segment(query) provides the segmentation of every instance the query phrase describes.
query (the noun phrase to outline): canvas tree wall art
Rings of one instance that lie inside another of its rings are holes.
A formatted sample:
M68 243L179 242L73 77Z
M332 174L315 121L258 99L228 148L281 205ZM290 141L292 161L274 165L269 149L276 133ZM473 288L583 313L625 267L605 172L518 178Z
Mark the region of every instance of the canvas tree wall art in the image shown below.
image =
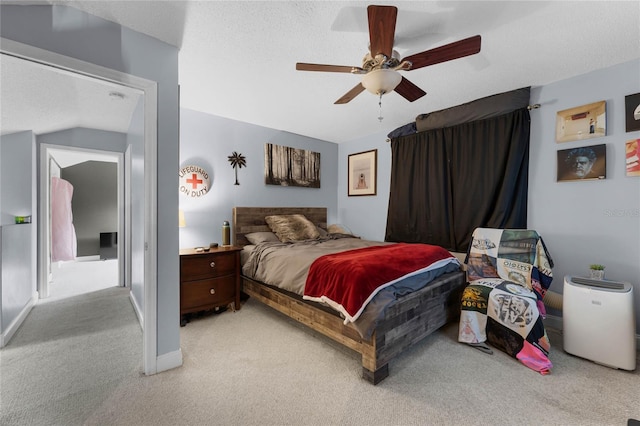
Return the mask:
M289 186L294 186L314 188L320 188L320 153L307 150L271 144L265 144L265 183L270 185Z

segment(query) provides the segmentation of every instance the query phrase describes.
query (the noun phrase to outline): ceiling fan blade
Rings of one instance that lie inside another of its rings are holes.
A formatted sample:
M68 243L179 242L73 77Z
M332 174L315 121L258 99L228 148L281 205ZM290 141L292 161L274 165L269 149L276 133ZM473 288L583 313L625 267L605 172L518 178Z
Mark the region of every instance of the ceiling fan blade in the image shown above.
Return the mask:
M364 86L360 83L357 85L339 99L333 104L344 104L349 102L350 101L363 91L365 90Z
M394 39L397 14L397 8L393 6L375 6L371 5L367 7L369 25L370 47L371 56L374 57L379 53L383 54L388 58L392 57Z
M403 76L402 79L398 86L394 89L395 91L409 101L412 102L420 98L426 94L426 92L405 78Z
M403 58L402 61L408 61L412 63L410 70L416 69L452 60L478 53L481 47L481 36L477 35L472 37L455 42L419 53Z
M330 65L320 64L300 63L296 63L296 70L309 71L334 72L350 73L355 72L365 71L362 68L354 66L348 66Z

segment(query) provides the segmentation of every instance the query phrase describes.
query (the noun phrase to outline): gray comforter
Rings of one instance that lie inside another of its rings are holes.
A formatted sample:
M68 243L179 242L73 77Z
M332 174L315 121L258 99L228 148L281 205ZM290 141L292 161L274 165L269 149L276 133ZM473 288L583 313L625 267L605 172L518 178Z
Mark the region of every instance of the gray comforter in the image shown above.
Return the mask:
M324 255L365 247L383 245L392 243L364 240L341 234L329 234L329 236L315 240L309 240L292 243L285 243L265 242L252 247L251 252L244 262L242 269L243 275L258 281L275 286L302 296L309 268L315 259ZM434 279L443 274L459 270L461 265L454 257L450 263L439 269L412 276L386 288L379 292L367 306L362 314L353 324L363 338L368 339L371 335L379 318L383 315L385 308L395 301L398 297L421 288Z
M292 243L281 243L267 242L258 244L252 251L247 261L243 266L243 275L258 281L278 287L302 296L309 268L313 262L320 256L363 247L384 245L389 243L364 240L339 234L330 234L329 237L313 240L308 240Z

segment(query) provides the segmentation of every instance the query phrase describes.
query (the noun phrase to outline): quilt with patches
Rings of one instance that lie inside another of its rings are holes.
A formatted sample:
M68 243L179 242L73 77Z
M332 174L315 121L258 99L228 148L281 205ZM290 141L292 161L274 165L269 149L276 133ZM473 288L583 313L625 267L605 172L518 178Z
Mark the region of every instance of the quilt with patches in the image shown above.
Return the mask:
M469 284L462 295L461 310L458 341L465 343L474 344L487 342L519 360L528 367L543 374L549 374L553 365L548 358L550 345L542 320L546 314L542 300L553 279L552 272L553 262L540 236L534 230L519 230L476 228L466 258L468 280Z

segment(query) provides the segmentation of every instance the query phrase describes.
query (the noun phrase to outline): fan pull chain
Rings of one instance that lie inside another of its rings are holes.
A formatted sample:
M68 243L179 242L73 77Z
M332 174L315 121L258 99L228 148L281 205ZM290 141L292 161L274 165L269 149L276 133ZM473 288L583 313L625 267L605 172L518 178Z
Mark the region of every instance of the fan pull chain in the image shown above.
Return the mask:
M379 122L382 122L383 118L382 113L382 95L385 93L381 92L380 91L379 98L379 116L378 118Z

